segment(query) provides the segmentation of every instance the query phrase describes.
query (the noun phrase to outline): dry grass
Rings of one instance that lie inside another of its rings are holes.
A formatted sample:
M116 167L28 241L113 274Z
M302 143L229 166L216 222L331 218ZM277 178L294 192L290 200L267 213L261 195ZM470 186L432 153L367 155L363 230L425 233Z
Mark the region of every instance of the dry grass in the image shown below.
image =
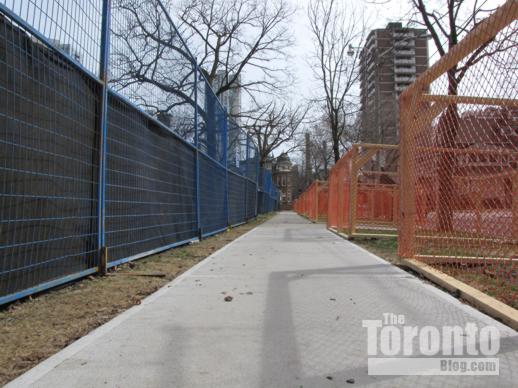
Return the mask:
M356 238L352 241L356 244L394 264L397 264L398 260L397 247L397 237L391 238L377 238L371 237L367 238L361 237Z
M436 268L449 275L487 294L518 310L518 283L516 273L507 276L502 274L495 276L495 270L488 266L487 269L483 268L460 269L454 266L446 266L436 266Z
M271 216L260 216L256 220L194 244L169 250L117 268L107 277L90 277L58 289L51 290L35 297L14 303L0 310L0 387L11 380L102 324L108 321L123 311L140 302L144 298L214 252L264 221ZM127 276L131 273L161 273L166 277Z
M435 268L475 288L518 310L518 269L509 265L504 265L500 269L495 266L466 267L462 267L458 265L434 265ZM353 242L394 264L397 264L398 257L397 252L397 238L392 239L360 238Z

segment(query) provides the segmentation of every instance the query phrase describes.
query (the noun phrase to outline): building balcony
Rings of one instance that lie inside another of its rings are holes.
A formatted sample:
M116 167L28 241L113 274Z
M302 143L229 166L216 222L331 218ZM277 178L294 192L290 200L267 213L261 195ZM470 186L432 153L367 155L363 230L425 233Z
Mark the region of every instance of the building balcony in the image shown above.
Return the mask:
M375 88L375 82L373 81L371 82L369 82L367 88L368 91L370 91L370 90Z
M416 63L415 58L404 58L406 59L400 58L395 58L394 61L395 65L415 65Z
M414 32L412 31L409 31L405 32L394 32L393 34L394 38L414 38L415 36Z
M398 83L410 83L414 81L415 81L415 76L396 76L395 78L395 82Z
M373 61L370 61L367 67L367 71L370 72L372 71L376 64L376 61L372 60Z
M411 49L403 48L396 48L394 51L395 56L401 56L414 57L415 55L415 50Z
M415 75L416 73L416 68L415 66L403 67L398 67L396 66L394 70L396 76L406 74L410 74Z
M397 40L394 42L394 46L397 48L408 48L415 47L415 41L413 40Z

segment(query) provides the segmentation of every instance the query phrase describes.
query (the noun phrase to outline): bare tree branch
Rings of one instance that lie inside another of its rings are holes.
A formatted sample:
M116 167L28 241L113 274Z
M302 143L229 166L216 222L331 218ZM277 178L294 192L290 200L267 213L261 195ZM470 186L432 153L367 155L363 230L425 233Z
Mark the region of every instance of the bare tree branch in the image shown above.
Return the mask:
M261 167L271 154L276 150L282 147L283 151L287 153L299 147L295 141L304 122L309 112L309 107L302 105L292 108L284 103L270 102L264 105L256 106L253 110L244 113L241 117L245 119L244 127L256 140L258 146L260 157Z
M347 129L346 120L353 96L353 87L359 79L358 65L359 53L356 49L351 57L347 54L351 46L357 46L361 44L364 38L365 28L362 15L353 8L345 10L341 1L331 0L311 0L308 7L308 15L311 32L315 42L311 64L315 78L322 86L322 96L318 100L323 101L324 109L332 140L332 150L335 162L340 159L340 141Z

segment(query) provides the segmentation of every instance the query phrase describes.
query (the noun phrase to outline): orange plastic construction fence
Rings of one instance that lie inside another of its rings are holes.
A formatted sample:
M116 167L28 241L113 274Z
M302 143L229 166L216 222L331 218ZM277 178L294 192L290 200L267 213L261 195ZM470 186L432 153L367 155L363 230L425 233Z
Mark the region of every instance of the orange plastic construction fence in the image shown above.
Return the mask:
M400 97L401 179L402 206L399 240L400 256L422 260L479 287L495 289L502 299L516 307L518 303L518 73L518 2L511 0L499 8L488 18L482 21L453 48L417 79Z
M327 182L323 181L315 181L294 201L293 208L297 213L306 217L315 222L326 221L328 210L328 189Z
M374 234L396 235L399 209L399 190L397 169L398 165L398 147L392 145L370 144L354 144L351 149L339 160L331 170L328 183L329 191L328 227L347 234L350 236Z

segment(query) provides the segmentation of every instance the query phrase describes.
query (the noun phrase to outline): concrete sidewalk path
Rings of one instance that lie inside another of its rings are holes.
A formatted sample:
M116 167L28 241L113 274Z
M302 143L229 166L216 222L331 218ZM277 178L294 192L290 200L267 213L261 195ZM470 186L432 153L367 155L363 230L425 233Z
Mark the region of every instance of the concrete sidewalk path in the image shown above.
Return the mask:
M291 212L282 213L228 245L144 301L47 360L13 382L8 386L63 387L320 387L372 386L409 387L472 386L518 387L518 340L517 333L428 284L327 231L323 225L312 224ZM500 364L500 376L369 376L367 372L367 331L361 320L380 320L383 313L405 314L405 324L420 327L431 325L440 329L445 325L461 325L474 321L478 326L495 325L502 335L500 351L496 356ZM233 301L225 302L224 296L233 296Z

